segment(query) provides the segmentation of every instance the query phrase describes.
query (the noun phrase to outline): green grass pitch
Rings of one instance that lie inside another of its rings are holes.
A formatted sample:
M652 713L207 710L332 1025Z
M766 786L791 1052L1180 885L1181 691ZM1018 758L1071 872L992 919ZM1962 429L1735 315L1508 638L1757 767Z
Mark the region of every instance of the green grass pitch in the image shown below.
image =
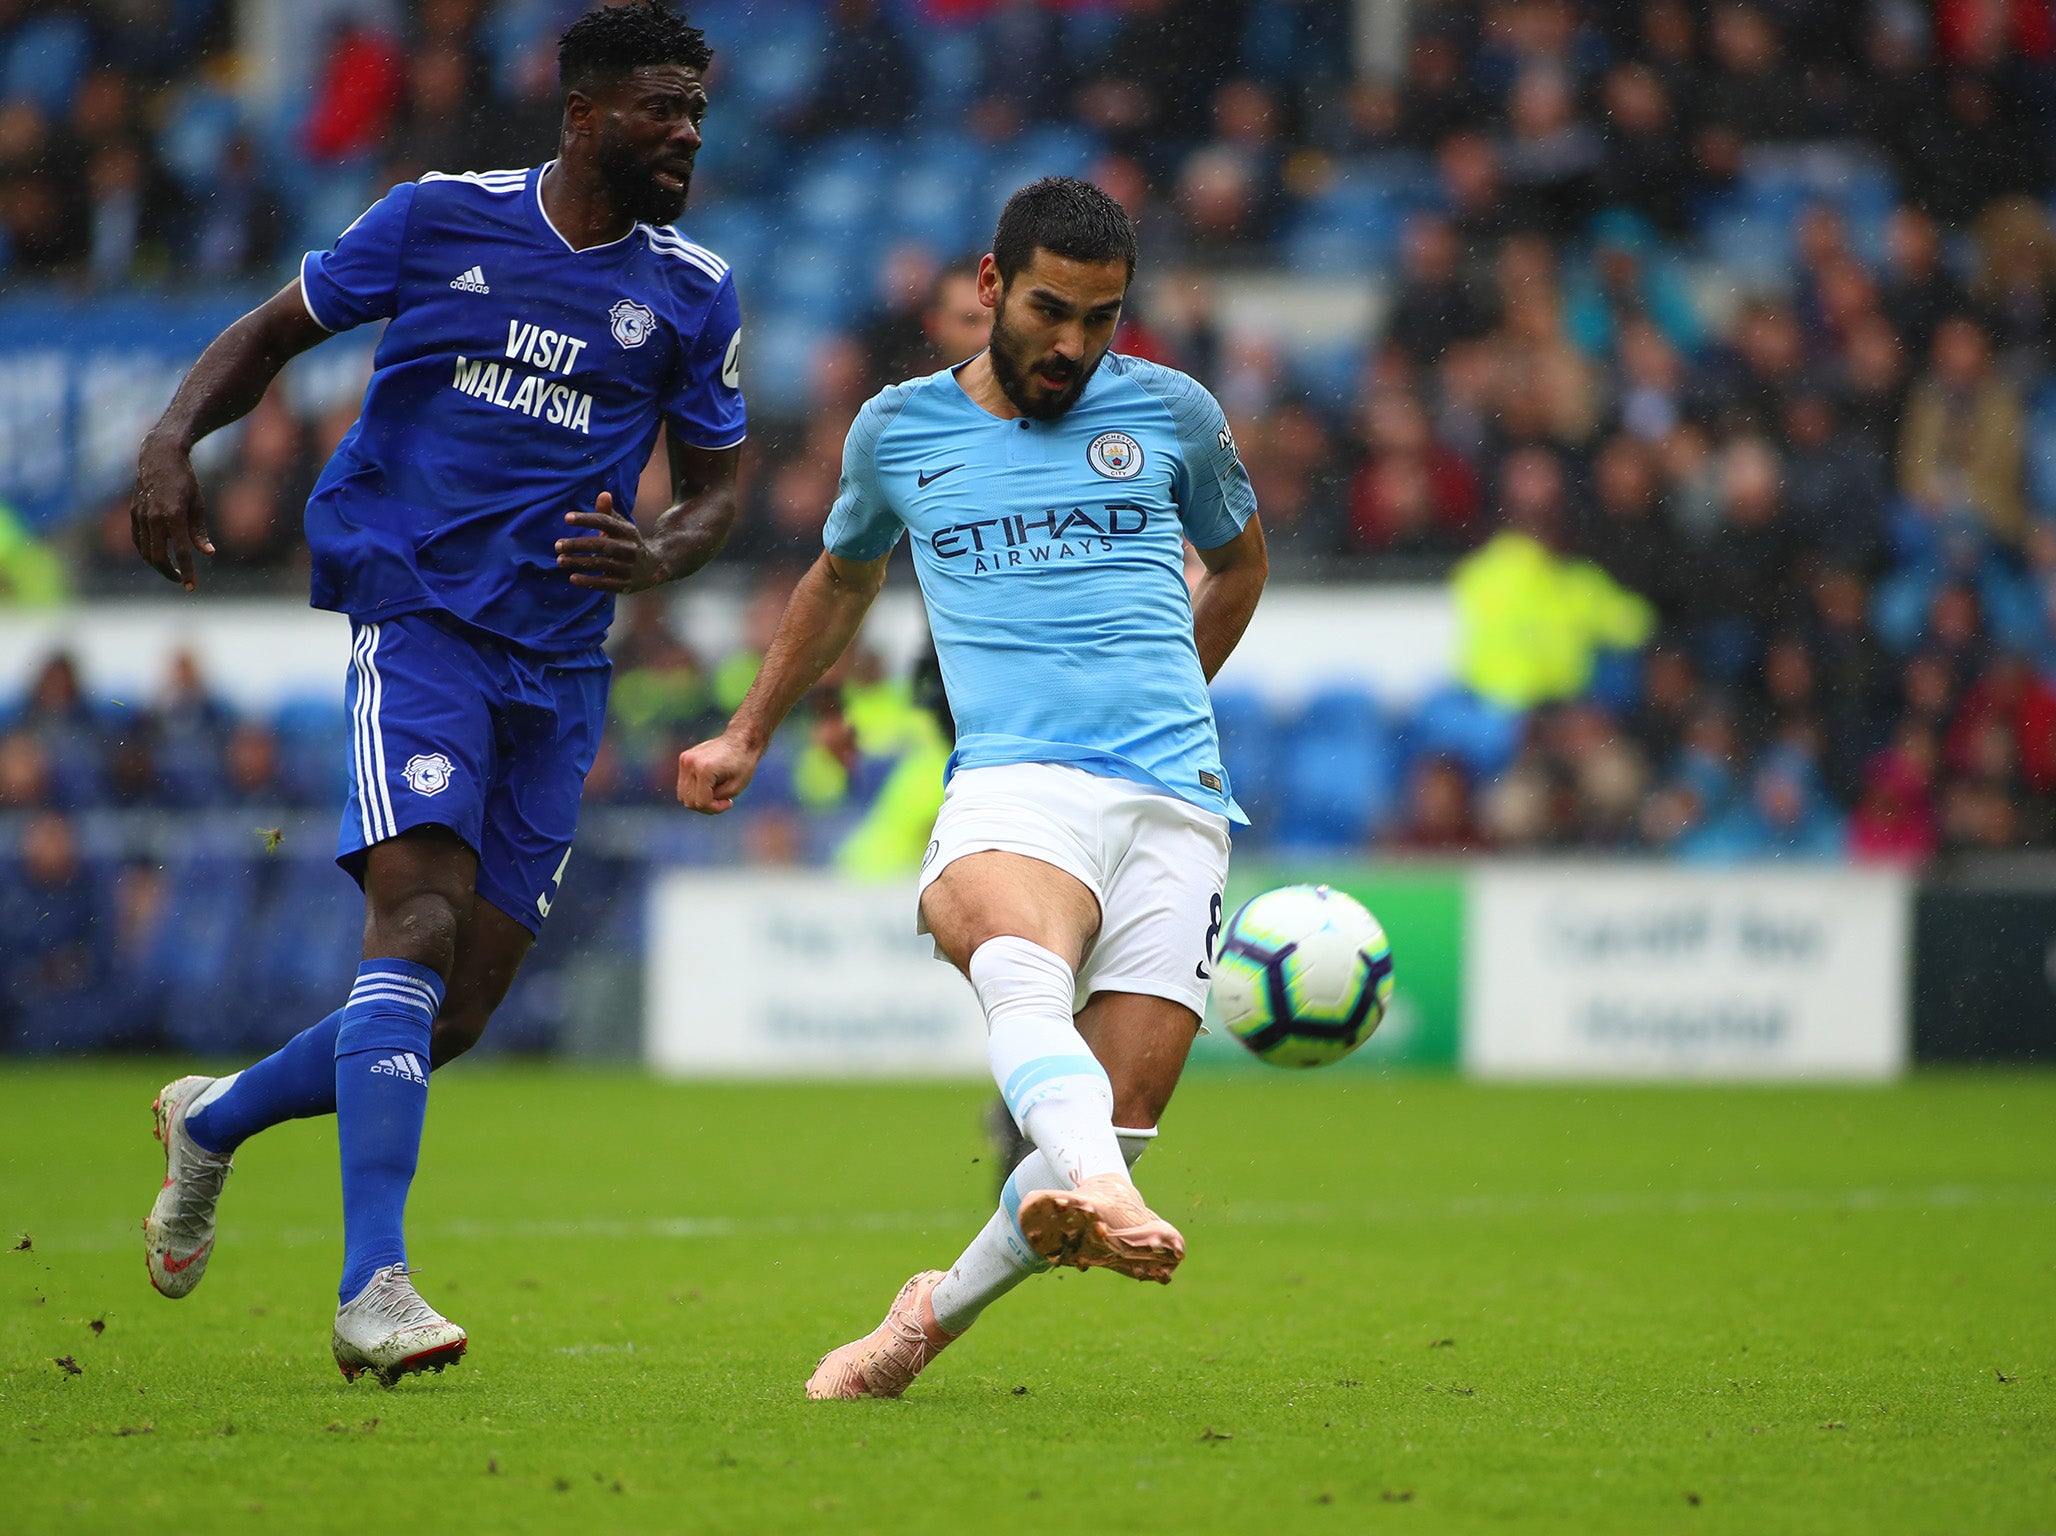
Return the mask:
M10 1532L431 1530L1337 1532L2056 1533L2056 1076L1928 1075L1891 1089L1515 1089L1371 1074L1196 1073L1142 1169L1144 1189L1187 1233L1191 1256L1168 1290L1098 1274L1041 1278L996 1308L899 1402L808 1405L799 1388L818 1353L870 1327L909 1272L948 1261L983 1216L989 1184L973 1086L678 1087L623 1074L464 1066L438 1078L410 1223L425 1294L472 1330L471 1357L443 1376L346 1388L327 1355L339 1226L331 1124L297 1123L249 1145L227 1190L223 1235L204 1286L175 1304L148 1289L137 1230L160 1173L147 1110L161 1064L0 1069L0 1526Z

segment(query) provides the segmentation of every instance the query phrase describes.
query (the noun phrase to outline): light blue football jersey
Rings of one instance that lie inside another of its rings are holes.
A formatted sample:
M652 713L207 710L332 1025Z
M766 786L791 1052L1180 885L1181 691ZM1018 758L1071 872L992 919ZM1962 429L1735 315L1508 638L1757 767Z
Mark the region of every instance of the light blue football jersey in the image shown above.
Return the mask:
M948 770L1034 762L1064 764L1149 785L1246 825L1221 762L1216 727L1193 636L1191 603L1183 574L1183 539L1207 550L1233 541L1255 511L1254 496L1219 405L1203 387L1179 371L1109 353L1070 412L1053 421L997 419L969 398L951 369L885 389L866 404L848 433L839 493L823 535L828 551L851 560L877 560L908 533L958 737Z

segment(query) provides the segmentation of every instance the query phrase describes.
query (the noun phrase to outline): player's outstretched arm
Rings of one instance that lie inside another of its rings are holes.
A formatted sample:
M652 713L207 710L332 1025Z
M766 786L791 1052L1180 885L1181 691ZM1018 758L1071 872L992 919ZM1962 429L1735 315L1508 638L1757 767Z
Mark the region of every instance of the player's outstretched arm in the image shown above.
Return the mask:
M143 560L161 574L192 592L197 584L195 550L215 553L205 527L205 509L190 457L195 444L254 409L287 361L331 335L311 317L297 278L271 299L232 324L209 345L180 385L166 411L144 440L139 453L135 492L131 502L132 537Z
M557 541L557 563L574 585L617 593L630 593L689 576L713 559L729 539L737 511L736 485L740 448L705 450L683 445L674 439L668 444L673 500L646 531L615 508L610 493L602 493L594 510L567 513L566 522L587 532Z
M884 582L889 555L873 561L853 561L825 552L794 589L756 679L721 737L681 752L677 796L686 807L709 814L726 811L749 782L776 728L849 646Z
M1211 681L1239 642L1257 606L1268 575L1267 551L1259 520L1253 513L1239 536L1225 545L1197 551L1205 570L1193 593L1194 639L1205 678Z

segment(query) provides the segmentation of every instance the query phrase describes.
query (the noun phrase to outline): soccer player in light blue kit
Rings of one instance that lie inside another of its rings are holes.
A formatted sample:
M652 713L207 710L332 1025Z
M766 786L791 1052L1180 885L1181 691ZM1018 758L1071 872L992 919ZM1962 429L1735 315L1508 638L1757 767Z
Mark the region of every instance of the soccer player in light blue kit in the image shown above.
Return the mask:
M852 424L823 556L795 590L757 680L722 736L680 755L680 801L702 812L723 812L746 787L776 726L853 639L899 538L908 535L959 736L921 881L918 918L941 954L969 977L988 1021L990 1063L1011 1114L1035 1147L1007 1179L1000 1208L950 1270L911 1278L876 1331L826 1355L805 1387L810 1398L896 1396L995 1299L1053 1262L1167 1282L1185 1253L1182 1236L1145 1206L1128 1174L1173 1092L1204 1010L1236 807L1222 764L1206 684L1241 638L1268 570L1252 492L1219 405L1186 375L1108 351L1136 259L1135 233L1117 202L1087 182L1053 177L1021 189L1008 202L979 273L980 300L994 313L989 347L968 363L882 391ZM1196 545L1206 573L1188 592L1182 549Z
M558 55L565 102L558 159L531 169L428 177L393 189L325 251L307 255L298 280L215 339L142 448L133 516L138 550L160 572L194 590L196 549L211 553L189 455L195 442L251 410L286 361L334 332L386 319L361 417L324 471L305 513L316 605L350 617L351 790L337 856L366 893L365 957L346 1005L262 1061L230 1078L181 1077L154 1105L167 1176L145 1228L149 1273L161 1294L183 1297L200 1281L213 1247L217 1200L237 1145L285 1118L337 1114L346 1246L332 1349L346 1377L440 1369L463 1354L467 1335L421 1299L408 1275L402 1222L425 1114L429 1072L477 1040L555 901L569 861L580 795L604 726L612 597L688 576L717 554L734 519L736 451L744 435L737 296L725 262L666 227L683 213L706 105L704 37L654 0L589 13L564 34ZM636 485L661 426L668 426L674 499L641 527L633 518Z

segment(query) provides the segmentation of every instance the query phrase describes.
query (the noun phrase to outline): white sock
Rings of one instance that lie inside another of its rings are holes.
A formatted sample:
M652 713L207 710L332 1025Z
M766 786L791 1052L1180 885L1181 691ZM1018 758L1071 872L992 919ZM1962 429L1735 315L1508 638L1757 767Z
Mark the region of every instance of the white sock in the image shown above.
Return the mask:
M1113 1094L1107 1075L1080 1035L1074 1021L1075 976L1070 966L1053 952L1016 936L990 938L971 955L968 971L989 1025L989 1060L996 1081L1016 1123L1044 1155L1059 1187L1070 1188L1092 1176L1126 1171L1112 1125Z
M1042 1153L1034 1150L1016 1167L1003 1189L1001 1205L931 1294L930 1300L939 1325L952 1335L965 1331L989 1305L1037 1272L1051 1267L1028 1247L1015 1219L1022 1199L1035 1189L1068 1187L1055 1177ZM1155 1129L1118 1129L1116 1133L1125 1165L1131 1168L1157 1133Z

